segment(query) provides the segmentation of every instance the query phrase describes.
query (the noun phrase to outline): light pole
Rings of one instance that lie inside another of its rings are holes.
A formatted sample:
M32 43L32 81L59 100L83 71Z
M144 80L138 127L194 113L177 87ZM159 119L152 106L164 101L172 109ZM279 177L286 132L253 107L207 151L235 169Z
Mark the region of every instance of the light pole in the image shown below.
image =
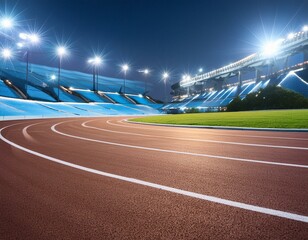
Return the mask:
M67 51L65 47L63 46L58 46L56 50L59 60L58 63L58 90L57 99L58 97L57 101L60 102L60 75L61 69L62 57L66 55L67 55Z
M20 33L19 36L24 42L23 42L16 44L20 47L25 47L26 49L26 78L25 93L28 99L28 84L29 66L29 59L30 45L35 45L39 43L40 41L40 39L38 35L34 33L30 34L24 33Z
M124 83L123 92L125 95L126 91L126 74L129 69L129 68L128 64L124 64L123 66L122 64L122 70L124 73Z
M95 57L88 60L88 63L92 64L93 68L93 91L96 92L98 91L98 67L101 65L102 61L101 57L97 56L95 56Z
M145 76L145 88L144 93L146 96L147 88L147 79L148 81L147 76L148 75L150 71L148 69L144 69L143 72Z
M166 83L169 76L168 72L164 72L162 76L163 78L164 84L165 90L164 88L165 92L165 97L164 104L168 103L167 102L167 98Z

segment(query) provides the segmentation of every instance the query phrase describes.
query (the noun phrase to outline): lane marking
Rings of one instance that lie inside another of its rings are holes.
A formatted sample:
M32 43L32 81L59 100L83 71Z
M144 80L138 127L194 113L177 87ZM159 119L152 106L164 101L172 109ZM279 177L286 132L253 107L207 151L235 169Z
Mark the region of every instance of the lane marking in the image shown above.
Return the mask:
M165 136L151 135L134 133L118 131L110 130L102 128L99 128L87 125L86 124L96 120L91 120L80 124L84 127L98 130L103 131L115 133L130 135L147 137L158 138L170 139L177 140L190 141L201 142L216 143L232 145L238 145L256 147L276 148L285 149L305 150L308 150L308 148L306 147L283 146L279 145L272 145L258 144L250 143L232 142L213 140L200 139L186 138L167 137Z
M259 138L272 139L291 140L308 141L308 138L299 138L283 137L265 136L251 135L229 134L222 134L218 133L206 132L207 135L221 136L236 137ZM131 128L142 129L153 130L154 125L152 128L142 127L132 126L130 126L134 124L129 124L129 123L125 121L128 119L123 119L125 120L116 121L119 123L123 123L121 124L112 123L110 119L109 121L108 119L107 124L122 127ZM160 131L166 131L168 127L167 126L163 128L165 129L156 128L157 131L157 129ZM157 125L156 127L158 127ZM169 128L168 130L170 130Z
M252 163L283 166L290 167L304 168L308 168L308 165L293 164L277 162L264 161L260 160L246 159L242 158L228 157L223 156L213 155L198 153L184 152L182 151L170 150L155 148L132 145L118 143L93 139L78 136L65 133L58 130L55 128L59 125L65 123L65 121L53 125L51 128L52 131L61 135L68 137L82 140L87 141L99 143L116 146L124 147L129 148L146 150L151 151L163 152L170 153L186 155L194 156L211 158L220 159L231 161L236 161Z
M52 162L76 169L87 172L106 177L122 181L140 185L164 191L174 193L185 196L203 200L232 207L274 216L297 221L301 222L308 223L308 216L277 210L244 203L234 201L230 200L207 195L188 191L167 186L145 181L138 179L123 176L101 171L94 169L75 164L43 154L24 147L13 142L9 140L2 135L3 130L10 127L15 124L0 129L0 139L10 145L14 147L30 154L34 155Z

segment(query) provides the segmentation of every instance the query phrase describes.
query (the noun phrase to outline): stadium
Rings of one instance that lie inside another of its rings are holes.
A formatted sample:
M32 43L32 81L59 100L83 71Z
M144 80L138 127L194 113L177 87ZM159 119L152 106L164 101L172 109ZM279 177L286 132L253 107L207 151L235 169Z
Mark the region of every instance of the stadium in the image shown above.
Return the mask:
M271 85L277 86L297 92L308 98L308 72L307 68L308 62L308 27L304 26L301 32L295 33L291 33L284 39L282 38L267 44L260 52L253 54L231 64L206 73L201 73L195 76L184 75L182 80L172 86L173 102L162 107L168 112L183 112L188 109L192 108L196 108L203 112L212 111L218 111L226 108L229 103L236 97L245 98L247 94L254 93Z
M308 29L305 25L301 32L289 34L285 39L280 39L266 45L262 51L251 55L228 65L205 73L201 72L195 76L184 75L180 81L172 86L173 101L164 105L156 103L151 97L146 95L147 91L140 82L126 79L117 79L98 75L98 70L102 60L97 56L87 62L93 65L93 75L74 71L70 71L61 69L61 59L67 50L62 46L58 47L59 63L58 69L29 63L30 46L39 43L38 36L25 33L18 33L19 41L15 43L17 49L2 48L2 56L0 89L1 103L1 114L2 118L33 116L91 116L129 114L146 114L177 113L184 112L188 109L196 108L202 112L224 110L233 99L238 96L242 99L249 93L257 92L269 85L274 85L294 91L308 98L308 84L306 80L308 76ZM27 63L14 60L11 51L21 52L25 51ZM166 71L162 77L165 82L169 76ZM124 65L123 71L127 71L130 66ZM147 69L138 71L148 73ZM20 110L21 103L24 107Z
M275 86L308 100L308 27L266 43L260 51L221 67L206 70L200 69L196 75L180 74L162 67L144 68L146 58L142 56L138 66L127 63L109 66L121 71L116 75L106 74L105 55L97 53L86 59L74 54L68 45L54 43L36 31L28 31L0 12L0 151L0 239L214 239L308 239L308 204L308 140L307 109L299 109L226 112L230 103L257 95L269 86ZM38 4L38 12L43 15L55 13L61 24L82 29L78 35L87 39L102 36L90 34L92 29L101 29L106 22L111 25L110 40L117 30L126 34L120 41L119 48L135 34L132 42L144 55L148 55L139 40L145 33L142 23L151 23L148 18L154 13L149 38L154 39L153 50L158 39L168 42L164 31L174 28L171 35L185 30L185 24L202 10L201 20L212 14L216 24L222 19L207 1L121 1L75 1L63 0L58 2L46 0L44 4ZM68 56L86 64L87 70L67 69L65 61ZM225 1L227 11L222 11L225 16L248 2L249 9L253 9L251 1L244 1L237 5L235 1ZM159 98L151 95L159 84ZM153 37L152 32L158 29L164 32ZM182 116L192 122L178 122ZM163 123L150 120L155 118L165 119ZM61 8L68 17L62 20ZM156 44L171 59L165 48ZM188 32L195 28L189 23ZM93 15L99 19L97 23L92 19ZM133 19L133 24L122 23ZM135 79L132 72L142 77ZM178 15L183 21L174 21ZM196 109L197 114L188 114ZM198 123L193 116L200 117ZM224 9L218 4L219 12ZM171 27L164 26L170 21ZM214 28L209 20L208 26ZM193 38L189 35L189 44Z

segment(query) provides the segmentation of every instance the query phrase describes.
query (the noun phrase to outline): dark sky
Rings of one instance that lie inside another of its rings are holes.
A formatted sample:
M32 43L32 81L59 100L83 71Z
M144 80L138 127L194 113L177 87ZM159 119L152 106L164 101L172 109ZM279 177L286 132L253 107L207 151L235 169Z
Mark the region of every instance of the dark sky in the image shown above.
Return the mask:
M293 31L300 31L303 25L308 24L308 0L247 0L243 1L229 0L70 0L21 0L17 1L9 0L0 0L2 7L5 6L8 13L14 8L14 13L18 13L18 20L21 26L29 25L31 29L40 29L44 35L44 43L52 45L61 40L70 44L71 52L70 59L64 63L64 68L77 70L85 72L91 70L86 65L86 60L95 52L102 52L105 60L101 75L120 78L121 74L118 65L126 61L132 66L132 70L127 76L134 79L143 80L136 70L147 66L153 70L150 79L157 87L151 92L154 96L159 94L161 72L166 69L170 71L172 76L171 83L177 82L183 73L195 74L199 67L209 70L219 67L258 51L264 41L282 37ZM56 62L51 60L48 54L42 54L35 59L47 64L56 66Z

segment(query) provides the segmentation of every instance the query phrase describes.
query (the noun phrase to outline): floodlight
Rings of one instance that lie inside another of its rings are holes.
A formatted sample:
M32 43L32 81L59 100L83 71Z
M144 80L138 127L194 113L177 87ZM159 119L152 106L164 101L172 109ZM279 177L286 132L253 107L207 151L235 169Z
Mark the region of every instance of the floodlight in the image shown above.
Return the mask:
M28 38L28 34L24 33L20 33L19 36L22 40L27 40Z
M308 25L306 25L303 27L303 31L306 32L308 31Z
M57 48L56 52L57 50L57 55L61 57L67 54L67 50L64 46L61 46L57 47Z
M24 47L24 43L20 42L18 42L17 45L19 48L23 48Z
M203 72L203 68L199 68L198 72L199 70L199 73L201 73Z
M1 19L1 27L7 29L11 29L13 27L14 23L13 19L12 19L8 17L3 17L5 18Z
M129 71L129 66L126 64L125 63L122 67L122 70L126 72L128 69Z
M274 56L278 53L280 45L281 44L283 40L279 40L275 42L270 42L266 44L263 48L263 54L268 57Z
M28 34L28 39L29 39L31 43L38 43L40 40L39 36L36 34L30 34L29 36Z
M95 56L94 61L93 61L95 65L97 65L101 64L102 60L99 56Z
M29 41L31 43L35 44L40 42L40 38L39 35L34 33L30 34L24 33L20 33L19 36L19 38L23 39L21 40Z
M144 72L146 75L150 72L149 71L148 69L145 69Z
M163 79L166 80L169 76L170 75L166 72L164 72L163 75Z
M7 48L6 48L2 49L2 50L1 54L4 59L8 59L11 58L12 54L11 50Z
M56 75L52 74L51 76L51 80L55 80L56 79Z
M100 65L102 61L101 57L97 56L95 56L95 57L88 60L88 63L98 66L96 65Z
M294 33L290 33L289 35L288 33L288 39L290 40L294 38L295 36L295 34Z

